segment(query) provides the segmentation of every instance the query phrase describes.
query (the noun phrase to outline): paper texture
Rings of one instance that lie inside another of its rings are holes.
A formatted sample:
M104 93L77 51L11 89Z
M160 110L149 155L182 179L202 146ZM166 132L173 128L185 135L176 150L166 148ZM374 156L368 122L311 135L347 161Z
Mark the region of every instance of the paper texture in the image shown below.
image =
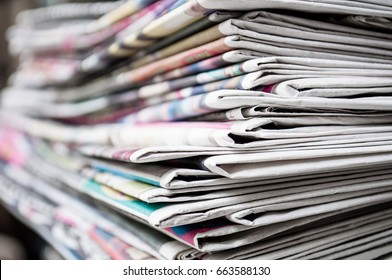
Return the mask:
M392 34L392 5L390 1L254 0L175 0L131 1L60 5L22 12L7 33L10 53L17 56L18 65L1 94L0 131L0 199L10 212L36 231L67 259L387 259L391 257L392 201L391 181L392 151Z

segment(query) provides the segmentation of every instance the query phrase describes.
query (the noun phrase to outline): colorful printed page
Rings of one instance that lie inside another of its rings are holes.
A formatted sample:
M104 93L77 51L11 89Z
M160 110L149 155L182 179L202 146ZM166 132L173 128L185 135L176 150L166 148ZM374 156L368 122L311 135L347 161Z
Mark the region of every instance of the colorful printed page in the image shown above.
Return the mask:
M80 218L95 222L93 226L98 226L109 234L114 234L120 238L125 242L132 245L140 250L146 251L155 256L162 259L162 255L159 252L159 248L153 248L146 245L140 238L140 234L135 235L131 229L134 227L141 228L139 224L126 223L126 231L120 217L108 219L101 211L86 204L75 197L73 197L57 189L65 187L62 185L52 185L59 181L79 191L83 190L82 180L78 179L72 179L78 174L72 174L66 169L59 169L55 167L55 162L49 163L38 159L34 154L30 154L22 164L24 165L24 170L14 167L19 166L9 161L12 165L4 167L4 172L22 184L27 184L28 188L33 188L39 191L40 195L43 195L49 199L65 207L72 207L73 211L78 211ZM86 223L79 219L85 229L91 229L91 225L83 225ZM174 258L174 256L166 254L164 257ZM61 158L63 165L65 165L64 158ZM184 252L190 248L183 248ZM43 181L51 182L49 185ZM148 236L144 233L143 237ZM176 249L180 249L178 245ZM54 159L52 155L51 159Z
M92 240L87 235L85 226L68 216L65 220L64 214L61 219L58 213L63 212L59 206L51 200L43 197L30 189L23 187L16 182L5 176L1 175L2 187L0 190L2 199L13 211L15 215L29 226L35 230L64 257L68 259L110 259L110 257Z
M139 250L126 243L114 236L107 232L106 232L98 227L95 227L89 231L89 235L114 259L119 260L136 260L155 259L155 258L142 251Z
M92 98L95 98L106 95L110 92L118 90L122 90L123 87L128 85L128 80L123 78L118 78L118 75L111 75L109 74L77 87L65 88L37 89L21 87L7 87L4 91L5 99L14 97L21 98L26 98L30 103L36 101L51 103L64 102L75 102ZM209 59L194 63L185 63L185 66L154 77L154 79L166 81L170 79L182 77L193 73L197 73L209 70L214 70L230 64L244 61L262 54L245 50L238 50L227 52L219 56L215 56ZM35 68L33 76L29 75L28 80L21 83L28 85L35 83L46 83L40 78L44 74L46 79L56 72L51 70L50 74L41 73ZM123 102L128 101L132 101L138 98L139 89L123 91L119 101ZM119 97L104 98L105 101L99 101L97 105L99 105L115 102ZM50 68L57 67L62 71L67 70L57 64L53 65L57 61L50 59ZM94 108L95 103L91 101L86 103L93 107L88 112L99 110ZM13 79L15 83L20 80L18 74ZM123 73L127 73L127 69L122 69L116 74ZM36 74L39 80L32 80ZM211 73L213 77L216 74ZM141 86L140 91L143 91ZM66 75L62 73L62 76ZM70 114L73 112L67 112Z
M203 221L208 217L209 219L236 212L242 208L247 209L253 205L258 205L261 203L267 205L271 204L271 208L276 210L279 207L285 207L282 209L288 209L283 202L282 206L272 204L275 199L272 198L265 200L249 202L249 200L257 199L259 194L253 194L228 198L222 198L214 200L200 201L193 203L167 205L162 203L156 204L144 204L140 201L133 199L101 185L87 181L84 187L84 191L96 198L112 205L117 208L130 214L149 221L153 225L166 227L181 224L191 223ZM361 191L362 185L353 185L352 193L346 193L345 188L342 188L342 193L335 195L332 199L328 196L323 198L323 193L329 194L329 190L323 191L314 191L302 194L293 194L291 199L294 199L292 203L293 207L297 207L303 205L318 203L324 203L339 199L347 199L357 195L371 194L383 191L385 188L382 187L383 181L381 180L379 185L373 185L374 189L369 189L367 185L364 187L365 191ZM314 196L319 198L311 200L302 200L301 197ZM209 209L208 214L196 215L199 211ZM282 201L282 194L277 193L278 201ZM271 197L272 193L268 195L260 193L261 197ZM295 188L293 192L300 192L305 190ZM238 202L243 200L245 202L243 205ZM283 193L287 194L287 189ZM213 209L218 206L221 208ZM267 203L270 199L272 201Z
M215 224L216 224L216 223L215 222Z
M126 217L118 215L115 211L110 211L107 208L103 215L108 219L115 222L123 230L128 233L130 233L140 239L139 244L142 242L149 245L158 255L154 254L154 256L171 260L174 259L194 259L199 257L202 253L195 249L187 245L172 238L150 226L135 221L131 219L126 219ZM115 232L116 235L120 237L119 232ZM135 245L135 242L131 243Z
M222 36L217 31L217 27L212 27L215 25L226 20L240 16L243 13L239 13L231 11L214 11L206 17L170 36L159 41L145 50L143 49L139 51L134 55L137 59L131 62L130 67L132 68L136 68L166 57L173 55L179 52L205 44Z
M202 11L195 10L192 2L185 2L185 3L152 21L142 29L130 34L120 41L110 45L107 49L102 52L97 53L86 59L81 65L81 71L88 73L95 72L103 69L119 58L127 57L133 54L138 50L146 47L161 39L171 35L182 29L203 18L203 13L209 11L205 9Z
M318 25L326 26L325 29L326 35L322 38L317 38L318 35L322 37L320 29L318 33L312 33L309 37L303 38L305 31L298 27L298 24L309 25L314 26L316 23L311 20L267 13L255 13L244 16L244 20L236 19L230 19L221 24L217 27L213 27L201 33L202 38L211 38L205 44L171 56L163 55L164 59L156 61L150 64L136 68L128 73L129 83L136 83L147 79L162 72L170 70L184 65L184 61L195 61L197 53L197 60L222 53L233 49L244 48L256 51L278 55L288 56L293 54L293 49L298 49L295 54L299 56L322 58L333 58L333 55L341 55L340 58L350 60L362 60L366 61L366 56L371 61L377 60L381 62L391 56L386 50L390 48L389 44L387 40L378 38L379 47L371 43L375 37L384 35L378 33L366 32L360 29L350 28L346 30L339 25L327 24L324 22L317 22ZM270 34L271 27L278 24L276 28L288 33L288 36L283 37ZM352 48L346 43L347 35L356 31L362 35L358 35L359 38L350 40L350 44L354 44ZM286 21L286 25L296 24L292 30L279 22L275 23L274 15L280 20ZM262 20L266 20L271 26L263 24ZM225 38L220 38L229 35L236 35ZM352 52L356 52L359 55L354 56ZM336 32L334 36L330 35L331 32ZM293 46L289 50L288 46ZM262 28L266 27L267 31ZM246 25L245 29L242 25ZM202 35L205 33L210 35ZM302 45L302 49L298 47Z
M300 181L315 178L314 174L305 175L299 174L285 177L281 176L277 177L273 176L266 178L261 181L244 179L229 179L215 175L209 172L192 169L176 168L163 165L149 164L140 164L108 162L100 160L95 160L91 162L91 166L98 171L110 173L123 178L137 181L164 188L170 190L187 191L188 189L193 190L205 191L210 190L210 191L255 186L280 183L292 181ZM375 172L382 168L379 165L374 167L360 168L353 170L333 171L332 173L327 171L319 173L319 177L327 177L332 175L337 177L341 175L347 176L352 173Z
M374 178L379 175L385 175L386 170L369 171L331 177L329 176L312 179L305 179L292 181L290 180L270 180L256 181L254 185L246 186L247 184L242 185L235 188L228 186L224 189L216 190L209 188L191 188L171 190L128 179L108 172L102 172L89 168L82 169L82 175L104 185L105 185L130 196L135 197L148 203L163 202L179 202L203 200L230 197L236 197L253 193L265 192L274 190L305 186L313 184L314 191L317 187L316 184L323 186L328 182L328 187L333 187L336 180L340 179L344 182L350 182L346 180L359 178L360 181L365 182L364 177Z
M214 200L209 200L210 204L208 205L212 205ZM220 205L223 201L221 198L219 201L219 203ZM377 179L373 179L370 181L374 182L372 181L377 181ZM311 187L314 191L314 185L311 185ZM333 186L328 184L327 184L328 187ZM255 194L253 194L252 196L253 198ZM339 184L342 182L338 181ZM375 187L376 187L376 185L372 185ZM306 194L309 195L310 195L310 193ZM190 208L188 207L190 206L186 207L186 208ZM298 191L301 189L296 190ZM389 181L389 180L390 179L386 180ZM355 181L354 179L353 183ZM382 183L382 181L379 182ZM205 206L202 207L205 208ZM182 207L181 207L182 209L184 208ZM248 200L250 199L245 199ZM191 205L193 204L188 204ZM281 185L280 183L279 185ZM198 204L200 204L199 202ZM159 209L158 211L160 211ZM365 178L366 180L366 177ZM155 216L155 213L154 214Z
M191 75L206 72L212 70L218 69L228 65L246 61L255 58L265 56L266 54L256 52L244 49L235 50L226 52L222 54L211 57L173 70L153 76L152 81L155 82L162 82L174 79L181 78Z

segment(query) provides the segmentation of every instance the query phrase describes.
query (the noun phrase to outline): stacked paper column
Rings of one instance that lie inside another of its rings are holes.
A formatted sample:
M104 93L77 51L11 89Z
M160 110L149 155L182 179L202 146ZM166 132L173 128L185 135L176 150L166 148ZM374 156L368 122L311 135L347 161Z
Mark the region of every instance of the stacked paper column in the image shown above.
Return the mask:
M61 5L22 12L7 34L10 52L20 58L20 64L2 93L0 148L1 161L0 198L12 213L37 231L66 258L79 259L389 259L392 253L392 5L391 1L219 0L133 0L127 1Z

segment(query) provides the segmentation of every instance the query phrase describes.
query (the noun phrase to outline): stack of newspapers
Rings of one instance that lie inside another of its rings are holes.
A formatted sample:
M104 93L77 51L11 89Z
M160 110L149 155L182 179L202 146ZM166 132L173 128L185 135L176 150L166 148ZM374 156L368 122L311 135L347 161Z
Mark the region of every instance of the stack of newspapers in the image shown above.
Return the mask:
M0 120L0 197L4 205L16 216L36 230L66 258L81 259L392 259L392 2L386 0L334 1L312 0L131 0L127 1L66 4L21 12L7 34L10 52L19 57L20 64L2 93Z

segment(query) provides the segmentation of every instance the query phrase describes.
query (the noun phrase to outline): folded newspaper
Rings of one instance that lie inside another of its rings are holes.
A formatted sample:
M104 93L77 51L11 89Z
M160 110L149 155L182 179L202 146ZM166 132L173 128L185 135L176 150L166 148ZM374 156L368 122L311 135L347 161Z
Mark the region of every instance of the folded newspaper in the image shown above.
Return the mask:
M10 212L46 239L66 259L388 259L392 253L392 190L390 170L392 166L392 5L389 1L255 0L130 0L122 1L66 4L21 12L7 34L10 52L18 56L20 62L1 94L0 129L0 200Z

